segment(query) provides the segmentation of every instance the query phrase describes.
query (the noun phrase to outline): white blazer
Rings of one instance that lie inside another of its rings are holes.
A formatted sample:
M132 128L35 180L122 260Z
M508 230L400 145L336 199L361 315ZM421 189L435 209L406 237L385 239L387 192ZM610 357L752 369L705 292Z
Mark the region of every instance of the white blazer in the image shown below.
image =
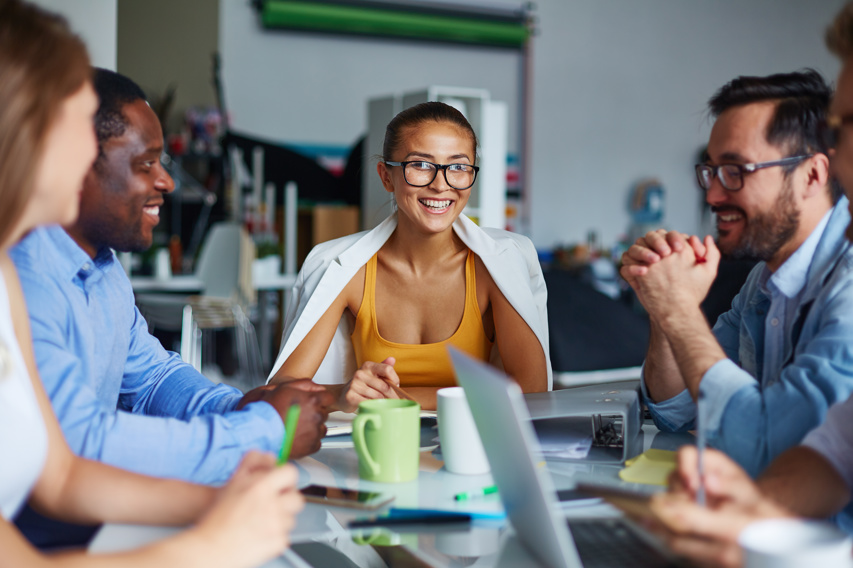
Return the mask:
M386 242L397 226L397 216L393 213L374 229L319 244L308 255L298 276L289 299L281 349L268 379L272 377L303 340L352 278ZM527 237L498 229L481 228L463 214L453 223L453 229L467 247L479 256L502 293L537 336L546 358L548 377L548 391L552 389L553 380L549 351L547 311L547 290L534 246ZM345 311L326 355L314 377L314 381L321 384L341 384L351 379L357 368L350 337L354 326L354 317ZM496 344L490 357L494 364L501 366Z

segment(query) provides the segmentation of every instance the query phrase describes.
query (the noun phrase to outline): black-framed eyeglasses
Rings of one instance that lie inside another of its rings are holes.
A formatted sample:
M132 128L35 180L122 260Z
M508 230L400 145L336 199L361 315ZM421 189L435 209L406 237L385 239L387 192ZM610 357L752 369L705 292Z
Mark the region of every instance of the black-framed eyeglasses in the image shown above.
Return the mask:
M845 115L828 115L823 123L820 124L819 133L820 138L825 145L827 149L832 149L836 147L838 143L840 132L842 127L853 123L853 114L847 114Z
M415 161L392 162L388 161L384 162L387 166L399 166L403 167L404 178L409 185L416 187L424 187L432 183L436 176L438 171L442 170L447 184L452 188L458 190L466 190L472 187L476 179L480 167L463 163L439 164L419 160Z
M769 167L794 165L809 158L814 154L799 155L778 160L757 163L739 164L723 164L714 166L707 164L696 164L695 170L699 187L706 191L710 188L713 178L717 177L724 188L730 191L737 191L742 189L745 175Z

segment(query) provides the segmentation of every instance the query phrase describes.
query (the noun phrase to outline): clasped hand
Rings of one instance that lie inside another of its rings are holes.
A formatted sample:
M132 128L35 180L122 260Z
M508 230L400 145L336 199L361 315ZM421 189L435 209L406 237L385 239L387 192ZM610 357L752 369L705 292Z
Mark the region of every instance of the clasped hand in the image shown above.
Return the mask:
M672 231L656 230L641 237L623 254L620 274L636 292L640 301L653 319L660 320L683 306L698 306L705 298L715 277L721 254L710 235L702 241L697 237Z

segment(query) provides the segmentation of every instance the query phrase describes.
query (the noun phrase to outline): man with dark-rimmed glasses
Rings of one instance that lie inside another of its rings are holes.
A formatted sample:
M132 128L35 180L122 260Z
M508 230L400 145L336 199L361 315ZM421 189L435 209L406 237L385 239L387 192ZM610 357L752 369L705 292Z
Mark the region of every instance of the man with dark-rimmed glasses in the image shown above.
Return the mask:
M822 422L829 406L853 393L853 252L844 236L850 217L845 200L829 174L829 151L821 131L832 93L818 73L807 71L763 77L739 77L723 87L710 101L710 112L715 118L704 162L696 166L697 179L716 218L718 239L690 237L675 232L655 231L639 239L623 257L622 275L634 288L650 316L652 329L643 378L644 397L657 425L664 430L694 429L700 386L703 397L703 428L710 444L724 451L755 476L779 454L798 443L806 433ZM711 330L699 307L715 277L721 255L760 260L731 306Z

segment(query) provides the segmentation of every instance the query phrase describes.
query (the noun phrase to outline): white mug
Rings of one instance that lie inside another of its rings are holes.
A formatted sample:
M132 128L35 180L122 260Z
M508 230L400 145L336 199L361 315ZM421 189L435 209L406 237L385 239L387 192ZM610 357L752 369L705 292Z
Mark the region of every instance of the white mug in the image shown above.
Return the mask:
M437 417L442 456L444 460L445 468L452 473L473 475L488 473L490 468L478 431L473 419L463 387L449 387L437 390Z
M771 519L750 524L739 535L739 543L743 550L744 568L791 568L810 567L833 568L850 568L853 564L851 541L848 535L833 525L822 522L793 519Z

